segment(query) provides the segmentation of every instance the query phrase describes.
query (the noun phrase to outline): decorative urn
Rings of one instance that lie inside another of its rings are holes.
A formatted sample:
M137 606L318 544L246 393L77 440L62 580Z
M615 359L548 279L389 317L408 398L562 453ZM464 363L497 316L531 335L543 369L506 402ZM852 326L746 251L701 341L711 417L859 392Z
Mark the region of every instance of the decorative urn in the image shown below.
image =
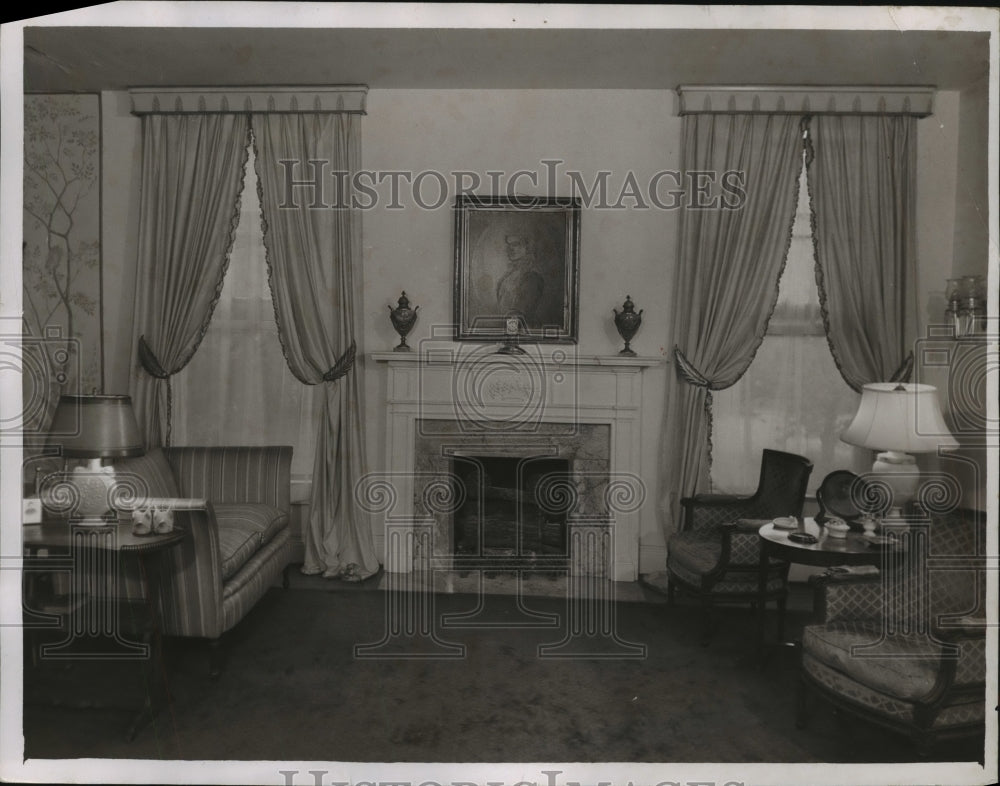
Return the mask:
M399 335L401 339L400 344L395 347L393 351L411 351L410 347L406 342L406 337L416 322L418 306L410 309L410 303L403 291L395 309L390 304L388 307L390 311L390 320L394 329Z
M624 349L619 352L620 355L633 357L637 354L630 347L630 342L640 327L643 310L635 311L634 304L629 295L627 295L620 312L613 308L615 325L620 335L625 342Z

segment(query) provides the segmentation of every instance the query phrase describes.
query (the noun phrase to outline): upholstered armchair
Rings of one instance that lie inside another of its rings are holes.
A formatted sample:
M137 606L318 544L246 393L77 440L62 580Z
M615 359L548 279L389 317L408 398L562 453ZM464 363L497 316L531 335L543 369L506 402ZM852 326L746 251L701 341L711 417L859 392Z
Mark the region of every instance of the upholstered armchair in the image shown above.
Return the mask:
M761 525L778 516L801 516L809 477L814 466L806 457L765 448L762 455L760 474L757 490L751 496L703 495L682 499L682 529L668 539L668 599L672 602L677 588L697 596L705 608L703 644L709 641L713 628L712 606L717 601L741 601L753 604L758 601L759 548L758 531ZM773 559L768 568L767 599L777 600L779 614L779 635L782 635L787 588L788 563Z
M920 750L941 739L983 735L986 697L985 516L980 512L964 510L938 517L903 536L907 550L904 558L887 558L878 576L830 574L814 578L820 622L805 627L801 642L801 671L797 717L799 728L807 722L808 697L817 693L843 712L867 718L877 724L910 735Z

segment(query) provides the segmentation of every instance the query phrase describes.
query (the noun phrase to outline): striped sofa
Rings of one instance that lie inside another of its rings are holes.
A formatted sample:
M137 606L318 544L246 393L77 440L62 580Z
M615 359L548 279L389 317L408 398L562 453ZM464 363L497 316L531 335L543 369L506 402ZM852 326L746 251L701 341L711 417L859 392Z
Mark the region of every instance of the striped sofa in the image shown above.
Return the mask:
M237 624L281 575L287 587L287 568L290 557L290 471L292 448L287 446L257 447L176 447L152 450L140 457L116 463L118 477L130 472L148 497L177 499L176 526L188 528L191 535L164 556L170 563L162 573L161 602L163 632L167 635L208 639L211 645L210 673L214 677L221 673L221 635Z

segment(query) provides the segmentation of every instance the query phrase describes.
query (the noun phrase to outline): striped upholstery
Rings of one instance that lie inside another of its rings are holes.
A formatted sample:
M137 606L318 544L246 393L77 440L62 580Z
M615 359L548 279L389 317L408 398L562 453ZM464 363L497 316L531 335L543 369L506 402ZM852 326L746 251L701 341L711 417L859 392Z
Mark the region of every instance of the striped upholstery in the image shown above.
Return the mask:
M221 503L265 503L283 511L290 511L290 466L292 451L291 446L266 446L262 447L184 447L166 448L165 454L173 468L176 479L185 496L207 498L217 505Z
M118 482L128 484L135 489L135 495L138 501L145 497L174 498L180 497L179 488L172 468L161 448L155 448L141 456L117 461L113 464Z
M182 496L207 498L206 510L179 514L175 525L188 527L192 535L168 553L172 568L163 579L163 628L167 635L216 638L239 622L281 574L290 559L290 483L291 447L182 447L163 450L173 469ZM235 551L248 540L253 546L237 556ZM232 537L242 530L244 538Z
M288 516L277 509L262 503L224 503L214 506L219 529L222 564L223 580L227 580L263 545L273 539L276 533L288 525Z

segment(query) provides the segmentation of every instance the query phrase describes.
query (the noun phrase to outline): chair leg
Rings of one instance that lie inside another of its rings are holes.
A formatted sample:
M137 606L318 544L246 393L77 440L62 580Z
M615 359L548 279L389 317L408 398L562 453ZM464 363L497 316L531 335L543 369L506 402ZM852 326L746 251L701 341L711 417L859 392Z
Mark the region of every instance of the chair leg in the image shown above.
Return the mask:
M222 670L224 656L221 637L217 637L209 640L209 675L211 679L218 679L221 674Z
M778 624L777 634L779 642L785 642L785 621L787 601L787 594L782 594L777 600Z
M290 586L290 575L289 571L291 566L287 565L283 568L282 575L282 587L284 590L288 590Z

